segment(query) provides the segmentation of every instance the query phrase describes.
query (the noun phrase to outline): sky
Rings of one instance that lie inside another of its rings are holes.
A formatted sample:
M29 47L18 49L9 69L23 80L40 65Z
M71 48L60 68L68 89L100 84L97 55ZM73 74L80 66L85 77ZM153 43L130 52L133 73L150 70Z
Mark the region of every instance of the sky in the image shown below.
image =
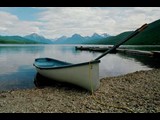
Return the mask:
M15 35L24 36L29 34L36 33L50 39L58 38L62 36L65 36L69 37L76 33L85 36L90 36L94 33L102 34L106 33L110 35L116 35L121 33L125 31L133 31L141 26L146 23L150 23L160 19L160 7L0 7L0 35Z

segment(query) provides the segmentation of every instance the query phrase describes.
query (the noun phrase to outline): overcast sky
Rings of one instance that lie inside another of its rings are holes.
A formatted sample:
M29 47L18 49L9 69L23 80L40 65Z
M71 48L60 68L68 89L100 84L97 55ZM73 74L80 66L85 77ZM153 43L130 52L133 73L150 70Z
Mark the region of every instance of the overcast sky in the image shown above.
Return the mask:
M75 33L80 34L83 36L91 35L94 33L102 34L103 33L107 33L111 35L116 35L122 32L127 31L134 30L136 29L145 23L150 23L156 20L160 19L160 7L0 7L0 35L18 35L22 36L27 35L32 33L36 33L42 35L47 38L55 38L60 37L64 35L69 37Z

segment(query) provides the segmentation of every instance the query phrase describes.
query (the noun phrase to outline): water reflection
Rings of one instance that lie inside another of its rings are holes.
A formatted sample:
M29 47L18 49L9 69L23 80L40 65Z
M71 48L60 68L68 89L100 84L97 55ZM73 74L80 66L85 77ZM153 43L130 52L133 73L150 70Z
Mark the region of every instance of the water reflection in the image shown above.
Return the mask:
M146 51L160 51L160 45L124 45L120 46L120 47L128 49L132 49Z
M34 69L26 66L23 66L19 67L15 72L13 69L13 72L9 71L10 72L5 72L4 74L0 73L0 90L6 90L21 89L26 89L35 87L33 83L33 79L36 72Z
M160 68L160 63L159 65L160 58L159 57L155 57L143 56L134 54L134 55L120 53L119 54L121 57L127 59L125 58L130 59L132 59L136 61L136 62L140 62L143 66L148 66L150 68Z
M124 58L122 57L117 54L109 54L107 55L101 59L100 68L100 78L107 77L116 76L125 74L141 70L149 70L150 68L146 66L145 66L139 62L135 61L137 60L131 59L126 58L128 57Z
M5 54L12 53L22 52L29 53L36 53L44 51L44 45L27 45L29 46L25 45L15 45L17 44L13 45L4 45L0 44L0 54L4 54L5 52Z
M48 57L56 59L63 61L69 62L74 64L78 63L87 62L96 58L100 55L103 53L101 53L84 51L76 51L74 45L62 45L64 46L58 45L0 45L0 90L17 89L31 88L35 87L34 82L33 82L36 75L37 74L35 69L33 65L33 63L36 58L43 57ZM158 59L152 59L140 56L130 56L118 54L108 54L101 59L101 63L99 64L99 68L100 78L106 77L109 76L115 76L133 72L140 70L148 70L148 69L160 67Z

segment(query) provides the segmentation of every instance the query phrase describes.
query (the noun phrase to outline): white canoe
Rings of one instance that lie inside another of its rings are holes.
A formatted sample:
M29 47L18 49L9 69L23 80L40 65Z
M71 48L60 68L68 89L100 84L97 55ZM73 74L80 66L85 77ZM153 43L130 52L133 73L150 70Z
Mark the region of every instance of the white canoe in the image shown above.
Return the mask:
M48 58L36 58L34 64L33 64L36 68L37 72L43 76L47 77L47 78L61 82L65 82L73 84L81 87L93 92L94 91L98 88L100 84L99 77L99 66L100 60L96 60L88 62L81 63L75 64L65 62L54 59Z

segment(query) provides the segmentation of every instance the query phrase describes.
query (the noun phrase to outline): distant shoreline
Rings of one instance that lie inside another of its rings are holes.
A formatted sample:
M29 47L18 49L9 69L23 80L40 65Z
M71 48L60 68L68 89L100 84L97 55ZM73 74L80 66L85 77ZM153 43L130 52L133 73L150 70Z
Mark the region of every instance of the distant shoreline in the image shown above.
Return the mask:
M31 113L29 112L40 113L42 112L47 113L61 113L65 112L70 113L76 112L77 113L89 113L93 112L98 113L107 113L120 112L120 113L124 112L128 113L132 112L137 113L155 113L160 112L160 105L159 101L160 95L160 69L152 69L154 70L143 71L139 71L132 73L115 77L109 77L101 79L100 88L96 92L91 95L91 93L85 90L77 88L73 88L68 86L62 86L56 85L53 87L47 87L42 89L34 88L36 89L18 90L4 91L0 91L0 112L3 113L10 112Z

